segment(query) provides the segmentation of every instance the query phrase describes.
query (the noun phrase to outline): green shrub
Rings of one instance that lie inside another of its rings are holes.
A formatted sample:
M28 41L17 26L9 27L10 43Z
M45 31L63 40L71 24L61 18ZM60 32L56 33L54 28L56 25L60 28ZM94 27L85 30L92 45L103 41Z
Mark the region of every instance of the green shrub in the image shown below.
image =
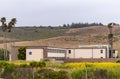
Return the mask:
M43 79L58 79L58 72L51 69L40 69L42 70L38 71L38 73L41 77Z
M34 62L30 62L30 66L33 67L37 67L37 62L33 61Z
M29 65L25 64L20 64L20 67L27 67Z
M40 77L40 79L69 79L68 72L63 70L57 71L56 71L52 69L40 69L38 72L38 77Z
M18 50L18 59L21 60L26 60L26 47L20 47Z
M76 70L72 71L71 76L73 79L85 79L86 75L88 79L94 79L95 75L94 77L94 69L92 68L87 67L89 68L85 69L87 68L83 69L74 69Z
M83 69L78 69L80 70L74 70L71 74L72 79L81 79L85 78L85 73Z
M4 63L5 67L4 65L4 70L2 74L2 77L6 79L9 79L7 78L12 79L12 71L13 73L15 69L15 65L11 63Z
M46 65L46 63L44 62L40 62L32 61L34 62L30 62L30 66L33 67L45 67Z
M8 63L5 61L0 61L0 67L4 68Z
M94 71L94 75L95 79L107 79L108 75L108 70L106 69L97 69Z
M60 70L58 73L58 79L69 79L69 77L68 72L64 70Z

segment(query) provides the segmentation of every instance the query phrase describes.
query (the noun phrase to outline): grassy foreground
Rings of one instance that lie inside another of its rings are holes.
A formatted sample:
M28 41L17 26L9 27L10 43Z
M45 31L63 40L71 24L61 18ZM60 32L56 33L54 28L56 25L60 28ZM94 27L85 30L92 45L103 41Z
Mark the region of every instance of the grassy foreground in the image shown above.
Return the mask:
M89 79L120 79L120 63L113 63L109 62L105 63L107 62L100 63L96 62L97 63L88 63L84 62L80 63L64 63L48 62L43 61L41 62L28 62L22 61L12 62L0 61L0 77L4 78L5 79L85 79L87 77Z

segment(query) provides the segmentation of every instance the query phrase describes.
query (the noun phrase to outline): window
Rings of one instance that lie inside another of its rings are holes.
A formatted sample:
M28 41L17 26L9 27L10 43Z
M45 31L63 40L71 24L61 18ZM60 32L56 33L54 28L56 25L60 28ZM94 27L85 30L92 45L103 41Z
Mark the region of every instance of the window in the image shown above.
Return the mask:
M71 54L71 50L69 50L68 53Z
M32 55L32 52L30 50L29 55Z
M66 50L56 49L48 49L47 51L50 53L66 53Z
M100 50L101 55L103 52L103 50Z

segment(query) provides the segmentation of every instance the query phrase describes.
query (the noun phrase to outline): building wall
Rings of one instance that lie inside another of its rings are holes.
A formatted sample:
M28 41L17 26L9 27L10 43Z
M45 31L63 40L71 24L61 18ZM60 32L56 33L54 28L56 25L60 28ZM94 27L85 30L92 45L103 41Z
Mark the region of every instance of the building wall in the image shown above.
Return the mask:
M23 46L12 46L11 53L11 61L15 61L18 60L18 56L17 58L18 53L18 49ZM43 53L44 51L44 53L43 57L46 58L47 58L47 50L46 52L47 48L46 46L26 46L26 50L29 49L44 49Z
M94 45L79 45L79 48L89 48L93 49L91 48L98 49L105 49L106 53L106 58L109 58L109 45L105 44L99 45L101 44L97 45L98 44Z
M68 49L67 54L67 58L106 58L106 49L74 49ZM102 54L101 51L101 50L102 50ZM71 50L71 54L70 52Z
M43 59L43 53L44 53L42 48L38 48L40 49L26 49L26 61L39 61Z
M106 49L93 49L93 58L107 58L106 54L107 55Z
M117 58L118 56L118 51L116 50L114 50L113 55L114 58Z
M18 50L19 46L13 46L11 52L11 61L15 61L18 60L17 54L18 56Z

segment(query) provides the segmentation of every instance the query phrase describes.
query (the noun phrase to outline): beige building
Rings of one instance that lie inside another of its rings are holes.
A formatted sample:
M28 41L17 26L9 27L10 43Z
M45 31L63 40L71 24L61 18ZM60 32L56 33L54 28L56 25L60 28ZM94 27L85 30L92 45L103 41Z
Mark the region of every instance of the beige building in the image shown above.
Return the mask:
M77 47L79 48L60 48L56 47L40 46L27 46L26 49L26 61L38 61L46 59L52 59L59 60L63 60L67 58L109 58L110 56L109 52L109 48L108 45L83 45L81 46ZM10 55L12 56L11 59L13 61L18 60L17 57L18 51L17 51L19 47L15 46L14 46L12 50L13 50L12 54ZM117 57L117 52L114 52L114 57Z
M39 61L43 59L46 59L47 58L47 54L46 56L47 52L46 54L47 46L26 46L26 60L30 61L35 60L35 61ZM11 58L10 56L11 59L9 60L14 61L18 60L17 54L18 56L18 49L22 46L13 46L12 49ZM30 53L31 51L31 55Z
M68 49L67 55L67 58L109 58L109 50L108 45L83 45L81 46L78 47L80 48Z
M29 61L35 61L33 60L38 61L43 60L44 56L43 57L44 53L43 54L44 49L42 48L37 49L33 48L35 49L31 48L27 48L26 51L26 60Z
M70 58L110 58L111 57L111 53L109 51L109 46L107 45L82 45L80 46L78 47L80 48L67 49L67 56L65 57ZM118 51L114 50L113 51L113 58L116 58L118 55Z
M26 61L39 61L45 59L49 59L62 60L65 58L66 58L66 54L67 50L63 48L51 47L27 47L26 50Z

